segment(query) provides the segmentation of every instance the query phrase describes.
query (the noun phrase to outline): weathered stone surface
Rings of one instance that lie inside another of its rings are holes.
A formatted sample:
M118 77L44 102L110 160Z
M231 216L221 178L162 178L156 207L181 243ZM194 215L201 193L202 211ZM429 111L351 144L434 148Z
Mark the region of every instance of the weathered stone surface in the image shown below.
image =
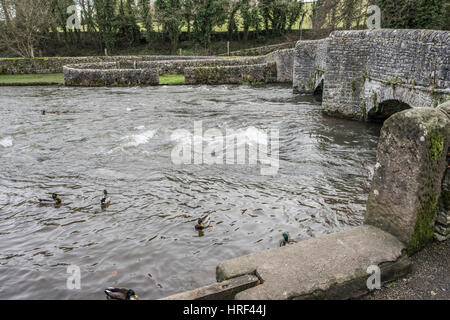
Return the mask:
M326 68L327 52L329 40L327 39L321 39L323 40L298 41L294 53L294 67L293 84L294 92L303 93L313 93L316 88L324 78Z
M227 66L213 67L187 68L185 70L185 82L188 84L231 84L264 82L265 83L276 82L277 78L276 62L271 63L267 63L254 65Z
M233 58L220 58L210 57L210 59L181 59L173 60L151 61L137 61L137 68L149 69L157 69L160 74L184 74L186 68L213 67L231 66L260 64L265 62L265 57L264 56L260 57L255 57Z
M404 274L410 267L410 261L404 252L405 246L393 236L377 228L366 225L347 230L318 237L280 248L271 249L226 261L219 264L216 270L217 281L221 281L246 274L256 274L262 281L262 285L243 291L236 295L236 299L293 299L324 298L349 298L367 292L366 281L369 276L366 269L373 264L381 267L381 282L387 281Z
M176 294L159 300L230 300L234 299L235 295L240 292L255 286L259 283L259 279L253 275L246 275L239 277L235 278L218 283L216 283L189 291Z
M277 67L277 82L289 82L293 80L294 56L294 49L286 49L282 50L276 51L266 56L265 60L270 63L271 62L275 62Z
M265 46L234 51L230 51L230 56L254 56L265 55L278 50L294 48L296 43L296 41L292 42L288 42L284 43ZM228 54L226 53L222 54L218 55L220 56L225 56Z
M442 183L441 189L441 193L439 205L439 210L438 215L436 220L435 233L435 238L440 241L444 241L450 237L450 170L447 168L450 168L450 149L448 149L446 158L447 166ZM450 120L450 101L443 104L438 107L438 110L446 115Z
M438 210L442 179L447 165L446 158L450 137L450 121L441 111L431 108L416 108L397 113L384 122L377 151L377 162L368 200L364 223L373 225L394 235L408 247L409 253L413 253L425 245L433 236L434 225Z
M294 90L300 92L313 92L323 78L324 84L322 109L325 114L359 120L367 119L370 112L378 112L378 108L382 103L390 100L403 102L413 108L420 107L435 107L450 98L450 48L450 31L414 30L383 30L335 31L326 39L315 41L299 41L296 47L294 73Z
M159 84L159 75L156 69L115 69L117 63L113 62L111 63L85 64L66 66L64 69L64 74L65 84L69 86L125 86L148 85L155 85Z
M434 236L435 239L439 241L445 241L449 239L450 238L450 234L448 234L445 236L438 234L440 233L435 233Z

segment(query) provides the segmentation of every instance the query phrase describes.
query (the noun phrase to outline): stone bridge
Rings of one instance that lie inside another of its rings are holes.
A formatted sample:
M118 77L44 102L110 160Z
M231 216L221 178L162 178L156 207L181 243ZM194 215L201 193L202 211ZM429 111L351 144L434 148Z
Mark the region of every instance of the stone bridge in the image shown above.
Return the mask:
M437 106L450 98L450 32L425 30L400 30L380 29L382 30L338 31L332 33L329 38L313 41L301 41L297 43L294 55L294 68L293 81L294 91L301 93L322 93L322 109L324 113L335 116L359 120L384 120L394 113L409 108Z

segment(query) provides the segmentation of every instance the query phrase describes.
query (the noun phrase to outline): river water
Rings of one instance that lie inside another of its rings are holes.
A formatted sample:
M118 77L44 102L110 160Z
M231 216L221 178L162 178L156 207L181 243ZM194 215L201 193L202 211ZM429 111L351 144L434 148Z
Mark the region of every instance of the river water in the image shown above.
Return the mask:
M294 95L290 86L269 86L171 86L133 88L2 87L0 94L0 299L105 299L103 291L107 286L123 286L133 288L141 299L155 299L215 282L215 266L223 260L278 246L281 232L288 231L293 239L302 240L362 224L369 176L363 167L364 162L374 163L380 126L325 117L320 113L320 105L310 96ZM250 144L253 136L272 128L279 129L279 168L275 175L261 175L261 164L175 164L171 155L176 145L193 137L174 134L182 128L194 134L195 123L201 123L203 130L217 128L226 136L229 128L235 130L235 136L244 136ZM67 284L69 264L80 267L81 289L69 290ZM61 194L63 204L59 207L38 206L37 198L48 198L54 192ZM196 218L206 215L210 216L211 226L201 234L194 229ZM111 194L111 206L101 209L100 202L104 188Z

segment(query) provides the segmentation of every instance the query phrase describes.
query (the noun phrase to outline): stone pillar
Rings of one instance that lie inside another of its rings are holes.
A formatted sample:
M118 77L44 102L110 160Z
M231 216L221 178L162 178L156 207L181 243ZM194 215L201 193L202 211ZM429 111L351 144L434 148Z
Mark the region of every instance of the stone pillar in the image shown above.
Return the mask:
M442 185L441 198L439 210L435 226L435 232L434 237L440 241L444 241L450 238L450 170L447 169L444 178ZM447 152L447 168L450 164L450 148Z
M449 171L450 163L450 147L447 151L447 167L442 184L440 205L438 215L436 220L434 237L440 241L444 241L450 238L450 169ZM438 109L447 115L450 120L450 100L449 102L442 104Z
M408 253L412 254L421 248L433 238L435 223L439 207L442 181L447 165L446 159L450 136L450 121L447 115L441 110L430 108L415 108L396 113L384 122L377 151L377 161L366 210L365 223L375 226L396 236L408 249Z

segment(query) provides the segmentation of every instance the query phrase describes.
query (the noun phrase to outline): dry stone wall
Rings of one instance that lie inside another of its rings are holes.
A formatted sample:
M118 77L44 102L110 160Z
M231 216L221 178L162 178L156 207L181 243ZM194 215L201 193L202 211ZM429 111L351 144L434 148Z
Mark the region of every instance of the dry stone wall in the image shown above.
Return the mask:
M118 69L119 63L117 62L110 62L108 63L86 64L70 65L64 67L64 74L65 84L69 86L125 86L148 85L159 85L159 75L157 69Z
M226 84L259 83L265 83L276 82L277 78L277 67L275 62L261 64L251 65L228 66L208 67L186 68L185 71L185 80L187 84Z

